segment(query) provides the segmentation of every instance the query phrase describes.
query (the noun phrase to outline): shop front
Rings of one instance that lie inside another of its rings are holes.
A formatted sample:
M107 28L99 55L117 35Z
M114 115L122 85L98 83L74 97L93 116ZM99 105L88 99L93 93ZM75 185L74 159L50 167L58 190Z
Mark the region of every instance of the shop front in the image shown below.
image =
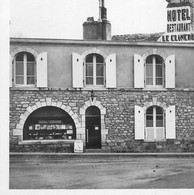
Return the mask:
M68 113L59 108L50 106L46 106L38 109L31 114L29 116L24 125L23 136L23 140L69 140L76 139L76 128L73 119L70 117Z

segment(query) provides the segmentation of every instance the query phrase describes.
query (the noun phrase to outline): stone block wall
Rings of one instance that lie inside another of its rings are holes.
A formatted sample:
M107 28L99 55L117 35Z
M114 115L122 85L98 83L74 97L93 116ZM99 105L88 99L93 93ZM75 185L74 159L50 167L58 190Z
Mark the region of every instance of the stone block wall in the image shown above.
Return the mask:
M194 152L194 90L181 90L159 91L146 91L130 89L122 89L118 90L110 90L94 91L95 101L98 101L103 111L104 128L108 133L103 134L102 147L102 151L117 152ZM87 91L72 90L68 91L64 90L10 90L10 152L73 152L73 143L65 143L61 142L49 144L50 143L42 144L41 142L32 144L19 144L22 138L20 134L16 131L20 126L21 116L26 112L27 108L31 108L39 102L44 102L50 98L53 105L61 105L68 107L72 112L72 116L76 116L76 120L82 123L83 117L80 113L80 109L90 100L91 92ZM176 140L167 140L163 142L146 142L142 140L135 140L134 129L134 106L137 105L143 107L150 104L150 103L159 105L160 104L167 107L172 105L176 106ZM79 129L84 132L84 129Z

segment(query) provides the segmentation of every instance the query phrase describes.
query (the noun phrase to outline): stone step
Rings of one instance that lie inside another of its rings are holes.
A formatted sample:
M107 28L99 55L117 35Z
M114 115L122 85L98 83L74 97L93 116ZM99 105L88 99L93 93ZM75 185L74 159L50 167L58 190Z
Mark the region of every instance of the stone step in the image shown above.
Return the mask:
M84 153L103 153L108 152L102 149L85 149Z

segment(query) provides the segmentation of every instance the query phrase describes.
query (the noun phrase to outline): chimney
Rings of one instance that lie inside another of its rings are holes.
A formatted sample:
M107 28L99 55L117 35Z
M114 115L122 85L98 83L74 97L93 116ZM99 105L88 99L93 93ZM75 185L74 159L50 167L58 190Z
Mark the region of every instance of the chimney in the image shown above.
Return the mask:
M109 21L107 19L107 10L105 7L105 0L99 0L99 17L98 21L94 21L94 18L92 17L88 17L86 22L83 23L83 39L86 40L111 40L111 25Z

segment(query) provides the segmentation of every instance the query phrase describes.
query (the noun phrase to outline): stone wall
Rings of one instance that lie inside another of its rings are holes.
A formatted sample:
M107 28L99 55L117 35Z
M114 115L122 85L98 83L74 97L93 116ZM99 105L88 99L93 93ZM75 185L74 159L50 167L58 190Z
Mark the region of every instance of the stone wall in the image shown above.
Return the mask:
M102 151L121 152L194 152L194 90L150 91L146 91L130 89L121 89L119 90L114 90L94 91L95 100L99 102L107 110L104 113L104 127L107 131L107 133L102 141ZM68 106L77 118L80 123L84 123L83 117L80 113L80 110L90 98L91 92L87 91L71 90L73 91L53 90L10 90L10 151L13 152L58 152L73 152L73 143L63 143L43 144L39 143L33 144L18 144L22 139L21 135L14 134L14 132L21 120L21 116L25 113L27 108L32 107L38 102L45 102L46 99L50 98L54 102L61 102L64 106ZM134 106L137 105L143 107L150 104L148 103L157 104L161 104L167 106L176 105L176 140L167 140L164 142L146 142L142 140L139 141L135 140L134 129Z

